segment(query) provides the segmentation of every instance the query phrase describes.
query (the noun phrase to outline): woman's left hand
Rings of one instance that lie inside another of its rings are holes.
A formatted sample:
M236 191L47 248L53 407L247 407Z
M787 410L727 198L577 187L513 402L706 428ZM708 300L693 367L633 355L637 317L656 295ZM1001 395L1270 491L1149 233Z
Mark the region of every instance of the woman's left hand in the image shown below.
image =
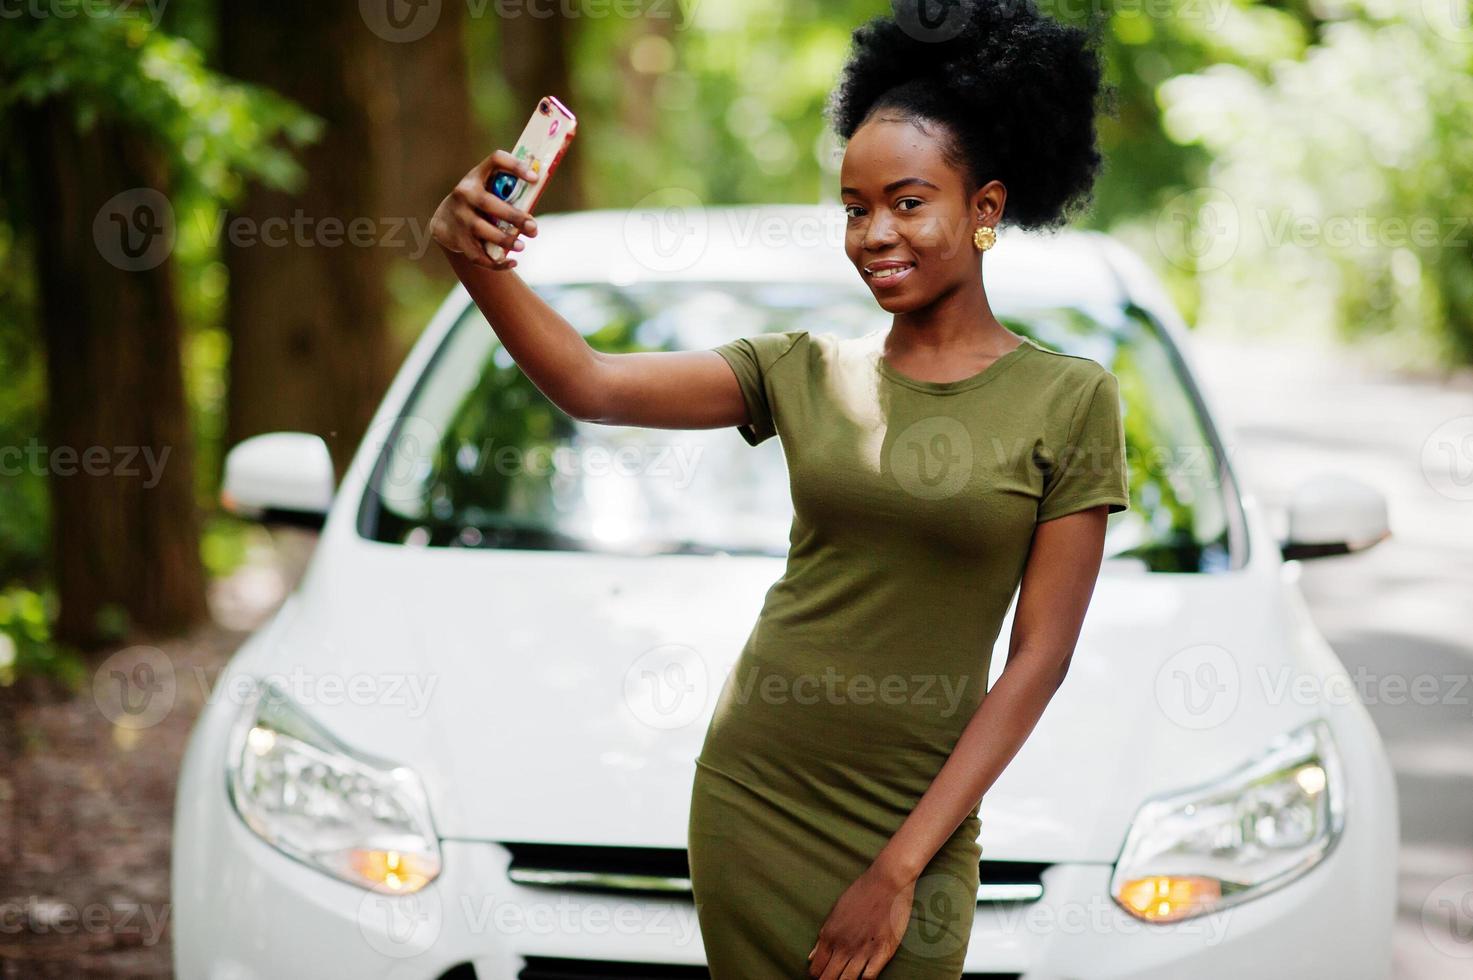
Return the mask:
M809 955L809 977L824 980L872 980L895 954L909 922L916 883L914 879L901 880L872 864L839 898L822 925L816 945Z

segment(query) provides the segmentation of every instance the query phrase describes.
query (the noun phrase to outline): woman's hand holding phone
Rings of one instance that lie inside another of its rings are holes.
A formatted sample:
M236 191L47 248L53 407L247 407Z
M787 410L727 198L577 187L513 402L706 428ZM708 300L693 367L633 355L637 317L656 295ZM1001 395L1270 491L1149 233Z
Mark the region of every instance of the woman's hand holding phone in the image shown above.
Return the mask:
M510 254L526 247L519 234L535 237L537 233L535 220L526 212L502 199L487 189L488 180L498 171L514 174L530 183L541 179L536 170L507 151L497 150L469 172L441 202L431 220L430 230L433 238L445 250L463 255L471 264L498 271L516 268L516 259ZM487 253L486 244L497 244L507 251L502 261L493 260ZM510 222L514 228L508 232L495 224L497 218Z

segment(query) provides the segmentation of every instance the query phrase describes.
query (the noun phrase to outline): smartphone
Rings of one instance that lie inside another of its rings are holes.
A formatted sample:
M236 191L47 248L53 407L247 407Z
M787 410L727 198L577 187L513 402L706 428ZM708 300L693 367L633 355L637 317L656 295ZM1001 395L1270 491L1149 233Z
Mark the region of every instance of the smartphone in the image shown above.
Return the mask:
M539 100L513 151L513 155L520 161L526 162L540 178L531 184L514 174L498 170L488 179L487 187L493 194L530 214L558 164L566 152L576 131L577 118L554 96L548 95ZM484 249L493 261L501 261L506 255L501 245L487 242ZM517 226L503 219L495 219L496 226L507 231L517 231Z

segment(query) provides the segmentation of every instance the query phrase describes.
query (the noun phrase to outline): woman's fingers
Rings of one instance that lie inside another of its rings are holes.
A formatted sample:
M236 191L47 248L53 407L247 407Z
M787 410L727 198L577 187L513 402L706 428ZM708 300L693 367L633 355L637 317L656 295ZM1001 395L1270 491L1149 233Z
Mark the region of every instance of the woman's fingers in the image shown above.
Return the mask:
M505 271L516 266L516 260L511 251L507 251L501 260L491 259L486 242L477 241L476 248L480 255L486 261L486 267L494 271Z
M526 249L519 236L536 237L538 227L529 213L509 203L487 189L487 181L495 171L504 171L532 181L539 178L529 166L504 150L498 150L490 155L460 181L437 210L431 222L435 238L449 250L461 252L472 265L497 271L505 271L516 267L517 263L512 253ZM500 261L492 259L486 250L490 244L499 245L506 253ZM508 222L510 229L500 228L499 221Z
M458 250L470 264L480 267L490 269L494 268L493 262L485 251L483 244L473 238L468 238L463 247Z
M471 173L480 180L482 185L488 182L493 173L499 170L503 170L514 173L520 172L521 165L512 154L504 150L498 149L480 162Z
M521 176L530 181L536 181L540 177L527 161L520 160L510 153L504 150L499 150L492 154L493 170L501 170Z
M502 200L486 188L493 174L500 171L512 174L531 182L537 181L541 176L526 162L518 159L507 151L497 150L479 165L473 173L475 179L469 183L493 201ZM505 210L492 206L479 195L472 205L484 212L500 217L505 217L522 226L530 217L527 213L508 204Z
M517 231L507 231L481 217L477 216L471 219L469 231L474 237L488 243L499 244L506 248L524 248L525 244L518 236Z
M456 189L456 194L464 206L490 219L502 218L509 221L514 225L530 234L535 234L535 222L529 228L530 215L472 182L462 182Z
M471 264L493 271L501 271L515 267L515 261L509 253L500 261L491 258L487 250L487 243L468 233L463 239L462 246L459 250Z

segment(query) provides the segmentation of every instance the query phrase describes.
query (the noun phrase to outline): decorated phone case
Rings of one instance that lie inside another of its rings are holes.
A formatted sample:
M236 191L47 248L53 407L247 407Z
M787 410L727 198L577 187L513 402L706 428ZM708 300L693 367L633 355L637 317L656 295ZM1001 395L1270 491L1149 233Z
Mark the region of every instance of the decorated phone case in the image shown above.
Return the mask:
M497 170L487 182L488 189L497 196L530 214L558 164L566 152L576 130L577 119L558 99L549 95L540 100L512 152L518 160L529 162L533 171L539 174L539 179L531 184L515 175ZM505 257L505 251L499 244L486 243L485 248L489 257L498 262ZM516 226L503 219L496 219L496 226L507 231L516 231Z

